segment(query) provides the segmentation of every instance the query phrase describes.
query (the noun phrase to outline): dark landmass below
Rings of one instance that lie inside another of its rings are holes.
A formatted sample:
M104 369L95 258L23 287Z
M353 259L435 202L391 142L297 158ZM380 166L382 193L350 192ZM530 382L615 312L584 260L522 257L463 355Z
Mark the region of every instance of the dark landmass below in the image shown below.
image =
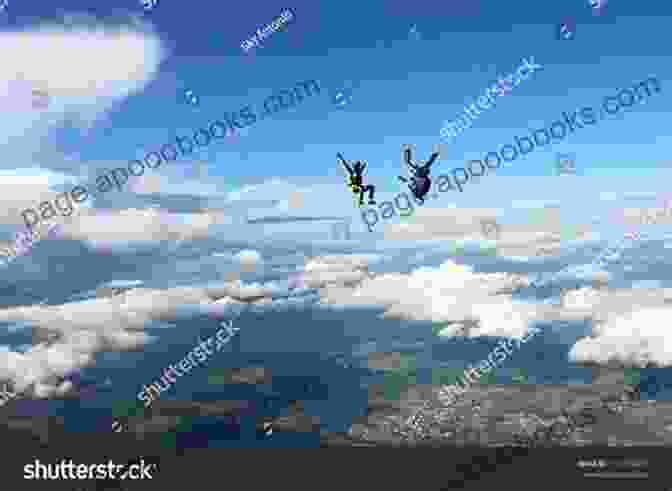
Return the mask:
M319 433L322 447L443 447L452 456L452 450L478 447L505 454L487 457L475 457L461 451L463 464L452 458L450 466L458 467L480 459L497 468L498 460L509 461L517 456L529 458L531 449L555 447L586 450L608 446L622 451L640 447L658 447L672 456L672 403L668 401L639 400L638 387L625 384L622 370L605 372L589 385L476 385L448 408L437 400L439 385L410 385L403 387L399 400L387 400L382 386L370 386L367 415L354 421L347 433L328 432L321 428L319 417L306 414L302 401L291 401L287 410L277 417L257 416L257 430L262 433L272 428L269 438L281 432L300 432ZM250 414L249 406L243 401L183 401L158 399L141 417L131 416L123 419L124 431L92 434L65 431L62 419L55 417L21 417L12 412L12 401L0 409L0 427L6 447L11 441L18 452L26 448L30 455L50 455L54 459L83 454L79 462L91 461L100 452L111 458L128 460L144 455L170 459L188 454L190 450L166 448L162 435L178 428L179 417L191 416L236 417ZM231 370L226 383L260 383L269 376L257 367ZM416 430L403 423L423 405L427 406ZM480 470L471 477L478 481Z

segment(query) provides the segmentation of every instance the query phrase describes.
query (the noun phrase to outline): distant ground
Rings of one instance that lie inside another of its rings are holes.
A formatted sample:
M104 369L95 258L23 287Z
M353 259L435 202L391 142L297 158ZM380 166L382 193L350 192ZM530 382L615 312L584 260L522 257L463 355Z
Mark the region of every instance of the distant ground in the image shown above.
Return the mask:
M257 419L257 431L270 439L287 432L320 433L321 447L419 447L444 447L440 464L425 462L427 456L410 461L408 454L404 459L413 469L413 476L422 473L424 483L433 482L431 489L474 489L470 485L485 485L493 478L499 483L517 482L524 474L527 484L546 482L548 471L556 475L553 482L592 484L597 480L587 481L574 466L579 454L550 456L538 450L549 446L583 448L582 455L606 455L605 448L623 452L615 455L630 458L640 445L657 479L660 474L660 459L656 460L650 448L672 445L672 402L638 401L636 387L624 383L621 372L602 373L591 385L576 386L510 385L476 386L449 409L436 404L427 411L422 433L405 432L401 423L428 398L435 401L439 386L410 385L404 388L400 400L388 400L380 387L371 387L367 415L354 422L347 433L330 433L321 429L319 419L306 413L301 401L294 401L282 417ZM17 442L19 464L5 462L7 479L19 479L22 463L38 457L44 462L57 462L67 456L80 463L105 462L110 458L119 463L137 462L141 458L157 467L155 484L167 483L198 468L199 475L216 474L226 470L228 476L246 475L234 462L241 450L200 452L173 447L176 432L188 430L184 422L194 416L220 417L223 424L230 424L239 416L250 413L244 401L158 401L143 415L123 418L123 432L81 433L65 432L60 418L12 416L12 402L0 409L0 430L6 445ZM300 473L293 477L278 462L263 465L274 470L249 477L249 482L276 480L295 483L302 489L315 480ZM249 367L220 374L225 383L265 383L266 375L261 367ZM396 467L379 478L397 486L410 477ZM208 460L223 457L222 468L217 471ZM100 481L91 486L110 486L109 481ZM340 475L333 478L340 483L349 480ZM362 479L375 480L373 475L365 474ZM324 464L316 455L315 464Z
M541 385L527 384L505 385L475 385L450 407L443 406L436 397L440 386L409 384L402 388L399 400L390 400L382 385L370 387L367 416L355 420L347 433L331 433L321 429L318 418L306 413L302 401L294 401L285 416L257 418L258 431L263 431L270 422L274 432L320 432L323 445L414 445L426 443L446 445L474 444L487 446L512 444L593 445L672 445L672 401L639 400L637 386L625 383L622 370L603 372L591 385ZM148 442L166 432L178 430L178 417L202 416L231 417L251 414L245 401L163 401L159 399L148 410L130 409L127 416L122 418L125 436ZM67 435L56 418L16 416L11 402L0 409L0 423L5 431L31 432L39 440L56 443ZM265 383L268 374L259 366L226 371L220 375L220 382L232 383ZM433 401L424 418L420 431L412 431L402 423L427 401Z

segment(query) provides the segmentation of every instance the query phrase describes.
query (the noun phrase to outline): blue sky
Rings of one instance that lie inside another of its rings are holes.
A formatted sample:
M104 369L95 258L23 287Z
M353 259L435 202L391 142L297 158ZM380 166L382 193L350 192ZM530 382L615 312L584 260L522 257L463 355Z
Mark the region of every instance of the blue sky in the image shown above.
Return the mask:
M503 177L552 176L556 152L575 153L578 175L597 179L580 184L555 178L534 182L531 200L560 199L577 186L592 189L606 175L619 191L660 191L650 188L669 168L669 160L662 150L668 142L664 117L670 111L668 45L661 37L666 30L670 8L657 3L639 5L610 1L599 16L593 14L586 0L550 5L528 1L476 1L457 7L457 2L371 2L354 4L305 2L222 5L196 0L188 5L163 1L149 13L133 2L109 2L93 8L89 2L65 1L56 6L12 3L5 15L5 31L34 30L37 24L59 25L64 15L87 14L90 21L75 18L74 23L129 25L129 15L139 15L154 31L161 49L143 47L137 59L145 68L137 89L120 91L109 105L102 104L83 132L81 108L58 108L58 95L53 95L51 112L58 113L54 124L46 113L19 126L15 117L0 119L8 140L2 169L24 175L32 168L65 174L70 182L108 162L125 162L170 141L248 104L260 105L267 95L303 80L319 79L323 94L247 128L236 142L210 144L196 158L204 168L192 172L193 160L182 159L163 170L161 192L215 198L210 206L232 204L226 194L248 183L262 186L245 195L249 205L237 195L238 205L247 210L259 208L259 201L276 200L277 178L293 186L319 191L307 207L311 214L357 216L336 165L335 153L368 161L369 181L379 186L378 202L398 191L399 146L414 143L420 156L429 155L445 119L452 119L497 79L519 67L523 58L532 56L543 68L499 101L448 147L448 155L435 165L434 175L443 173L542 127L585 105L597 107L603 97L655 74L664 89L645 103L575 132L550 148L539 149L483 180L488 186L468 184L463 194L444 199L445 205L506 207L528 187ZM274 33L248 55L239 45L286 8L291 8L296 17L283 32ZM556 39L557 24L571 18L577 25L575 38L569 42ZM340 110L331 102L329 94L352 85L352 101ZM123 208L133 202L132 193L114 193L104 205ZM198 107L184 103L184 90L191 90L201 99ZM126 57L123 47L100 56L115 62ZM99 77L82 63L72 78ZM273 214L273 209L247 213L254 216ZM414 25L421 39L408 35Z

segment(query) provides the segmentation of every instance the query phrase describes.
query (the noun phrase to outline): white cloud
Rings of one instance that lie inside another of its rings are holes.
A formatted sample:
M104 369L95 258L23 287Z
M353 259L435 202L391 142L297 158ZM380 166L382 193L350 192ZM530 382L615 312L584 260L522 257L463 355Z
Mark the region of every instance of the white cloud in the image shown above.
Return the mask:
M298 217L304 218L337 217L358 217L358 208L352 206L352 194L344 185L330 182L316 182L308 187L299 185L290 181L274 177L258 184L244 186L227 194L227 199L231 202L247 207L249 219ZM301 227L310 228L311 224L305 223Z
M52 200L60 193L51 190L51 186L61 184L68 181L68 176L64 174L47 171L41 171L34 169L22 169L7 171L0 171L0 223L13 224L23 224L21 213L24 209L37 207L41 201Z
M593 233L591 224L578 224L568 233L562 228L562 224L555 220L551 220L552 212L545 209L545 220L538 223L510 223L502 210L483 208L461 208L453 209L435 208L424 208L416 209L414 215L403 222L397 223L393 220L384 224L385 238L389 240L418 240L447 239L455 241L489 241L496 247L499 254L510 256L533 256L544 250L550 249L555 253L559 252L560 241L581 240L589 240ZM499 235L492 234L485 237L482 222L484 220L494 220L498 225Z
M437 268L423 267L406 274L397 273L369 274L365 259L345 256L339 261L336 256L328 260L317 258L306 269L306 281L320 288L321 304L346 306L369 305L384 308L384 317L431 321L439 323L453 322L439 332L441 336L493 336L520 337L526 335L534 321L579 320L593 320L593 335L576 342L569 356L573 361L605 364L610 361L642 365L648 362L660 365L672 365L672 342L668 327L672 318L672 289L651 288L613 289L587 287L564 292L561 304L529 304L514 300L511 293L516 287L530 285L527 276L504 273L474 273L470 268L448 261Z
M157 35L144 26L111 26L101 23L68 27L43 25L21 32L0 32L0 43L3 47L3 73L5 80L10 81L20 78L44 88L50 96L49 108L40 112L31 110L25 112L27 122L33 131L38 127L42 129L71 118L87 125L94 121L130 95L140 92L156 75L160 63L168 53ZM3 125L2 132L8 131L10 127Z
M320 304L345 306L372 305L384 308L384 317L454 323L440 331L441 336L488 336L521 337L528 333L534 321L594 319L593 337L579 340L569 355L575 361L605 363L609 360L642 364L648 361L660 364L672 364L672 345L666 341L672 310L664 301L672 298L671 290L658 288L623 290L585 288L565 293L565 306L521 303L512 297L514 288L530 284L527 276L507 273L475 273L472 268L449 261L436 268L422 267L408 273L371 273L368 265L381 257L362 255L316 257L307 259L303 279L309 288L318 288ZM143 331L148 322L166 322L199 314L217 318L250 306L273 309L288 308L293 301L283 297L284 285L245 285L238 281L199 287L178 287L165 290L135 288L115 296L51 306L12 307L0 311L0 321L22 326L31 325L35 344L24 352L0 348L0 381L8 379L14 382L17 388L42 397L51 397L70 390L59 377L68 372L94 364L96 353L105 350L119 351L138 350L154 339ZM237 259L257 262L262 259L257 251L239 251Z
M557 200L513 200L511 203L511 208L520 209L534 209L548 207L560 206L562 203Z
M451 261L444 262L439 268L419 268L409 274L389 273L376 275L369 273L362 256L338 262L332 260L317 267L306 267L306 284L318 284L324 288L321 292L321 302L325 304L358 305L372 305L385 307L384 317L441 322L452 321L457 323L449 327L455 336L462 327L469 326L468 336L503 336L520 337L527 333L529 321L537 315L537 306L517 303L504 291L525 283L523 276L502 273L486 274L472 272L471 268L461 266ZM448 334L444 329L442 335Z
M199 213L184 213L176 214L164 212L153 207L145 209L128 209L102 212L94 210L81 214L64 225L62 229L62 234L67 237L75 239L88 241L100 245L107 244L111 245L138 242L153 242L163 240L183 240L195 238L204 238L209 234L210 226L221 223L222 213L218 211Z
M167 52L158 36L146 25L128 22L123 25L112 26L87 18L75 18L72 26L43 25L30 27L20 32L0 32L0 43L3 47L3 69L0 75L0 98L15 98L21 95L5 93L14 80L23 79L28 83L45 89L49 95L49 106L39 109L32 108L32 101L27 101L25 109L0 113L0 140L5 141L3 166L19 168L13 181L3 176L0 184L0 220L9 223L21 223L20 213L23 208L32 207L57 194L49 191L48 187L77 180L82 169L97 166L75 160L64 160L50 137L51 131L65 124L86 129L96 120L103 118L121 102L131 95L141 92L155 77ZM45 169L61 169L65 167L73 172L53 172Z
M94 364L96 354L102 351L124 351L137 350L156 339L143 331L146 323L152 321L163 322L197 314L206 314L216 318L226 314L230 307L248 302L267 302L273 294L273 288L257 286L245 286L238 282L230 282L205 288L187 287L178 287L166 290L156 290L141 288L130 290L113 297L99 298L54 306L13 307L0 311L0 320L5 322L30 323L33 327L35 344L23 353L0 346L0 381L11 380L14 384L16 391L39 397L50 397L68 390L59 378L66 374Z
M260 253L256 251L252 250L242 250L235 255L234 259L238 261L242 270L247 271L254 272L261 262L262 261L262 257Z
M644 308L619 315L614 315L596 328L593 337L583 338L576 343L569 354L570 359L575 362L606 364L612 362L643 367L650 363L659 366L672 366L672 338L670 334L669 327L672 320L672 307L660 308Z

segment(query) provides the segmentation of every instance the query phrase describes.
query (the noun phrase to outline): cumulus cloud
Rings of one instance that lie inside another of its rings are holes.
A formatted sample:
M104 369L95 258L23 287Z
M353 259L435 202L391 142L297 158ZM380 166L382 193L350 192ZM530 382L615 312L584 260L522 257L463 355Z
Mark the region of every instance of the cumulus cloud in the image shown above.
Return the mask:
M307 258L302 280L310 288L316 288L318 297L304 297L325 306L378 306L384 310L383 317L428 321L442 324L441 336L498 336L519 338L528 335L535 321L591 319L594 327L591 336L577 341L569 357L578 362L605 363L616 360L624 364L670 364L670 347L665 338L672 310L672 290L656 288L627 290L588 288L563 292L563 302L555 305L522 303L512 297L516 288L530 285L527 276L508 273L475 273L471 267L447 261L438 267L421 267L409 273L372 273L368 265L380 258L364 255L334 255ZM246 308L276 308L298 304L301 298L288 298L287 285L245 285L240 280L201 287L179 287L163 290L136 288L109 293L92 299L60 305L17 307L0 310L0 322L32 327L34 344L26 350L12 351L7 348L0 348L0 380L11 380L19 391L37 397L55 397L76 389L64 383L65 374L92 365L98 352L138 350L154 339L143 331L149 323L161 323L201 315L217 320ZM237 253L238 260L252 259L256 263L262 259L258 252L248 250Z
M672 209L669 205L667 206L636 208L625 208L621 210L613 210L611 216L612 221L620 224L633 226L654 224L658 225L663 224L669 225L672 221Z
M12 381L17 392L28 392L32 389L36 397L49 397L68 388L62 385L62 379L66 374L93 364L95 353L104 349L128 350L142 346L152 338L142 333L133 333L111 330L103 333L84 330L72 330L61 333L62 337L55 344L40 343L23 353L13 352L6 349L0 351L0 379L8 379Z
M130 95L140 92L155 76L161 62L167 54L165 47L149 26L130 23L123 25L109 25L91 18L82 17L70 26L44 24L21 32L0 32L0 41L6 49L3 72L5 79L11 81L20 77L44 87L51 97L47 115L28 111L26 122L34 132L37 126L47 127L71 118L86 125L94 121ZM3 124L2 133L9 129Z
M195 315L206 315L213 319L221 319L235 307L252 303L268 303L275 292L273 288L257 285L246 286L239 282L230 282L201 288L195 287L180 287L164 290L134 288L116 295L52 306L42 306L16 307L0 310L0 322L32 326L34 345L22 352L0 346L0 381L8 380L13 383L16 391L35 397L50 397L74 390L73 385L64 385L63 379L66 375L94 364L96 354L102 351L128 351L141 349L156 338L145 333L144 329L148 322L165 322Z
M672 364L671 346L666 339L667 327L672 316L672 289L658 288L610 289L597 280L598 287L586 287L574 290L563 290L560 304L530 304L515 300L512 295L513 290L530 284L530 279L523 275L504 273L474 273L471 268L448 261L437 268L422 267L408 273L370 274L365 256L332 256L312 259L306 264L305 281L320 290L320 303L327 305L358 306L377 306L384 309L383 317L430 321L441 324L440 336L492 336L521 337L526 335L534 322L571 321L591 320L593 327L592 336L577 340L569 356L573 361L599 364L616 363L644 366L648 363L664 366Z
M584 287L579 289L563 292L561 299L562 304L565 309L576 311L592 312L593 308L594 307L599 304L600 298L604 296L599 291L589 287Z
M668 307L644 308L618 315L613 315L596 329L593 336L581 339L574 346L569 354L570 359L575 362L604 364L615 363L620 365L645 367L650 365L657 366L672 366L672 337L669 332L669 326L672 319L672 308Z
M8 323L11 328L32 328L33 345L21 350L13 351L6 347L0 347L0 381L10 380L18 392L30 397L53 397L77 391L75 387L63 381L66 375L94 364L97 353L104 351L120 351L139 350L155 339L144 331L148 323L159 324L203 314L214 320L220 320L245 308L261 307L274 303L288 306L299 303L297 299L286 298L277 302L275 298L287 293L286 286L272 284L264 285L255 284L245 285L240 280L199 287L179 287L162 290L138 287L134 282L123 282L128 289L110 290L115 284L100 284L95 298L58 305L43 305L12 307L0 310L0 322ZM349 267L365 267L367 256L348 257L328 256L324 258L313 258L308 261L306 269L313 275L327 274L339 264L345 264ZM252 260L256 262L263 260L257 251L239 251L237 258L243 261Z
M361 305L372 305L385 308L383 317L455 323L442 334L477 336L505 336L520 337L527 333L529 321L537 315L537 306L517 303L512 298L509 291L526 283L522 276L502 273L485 274L475 273L468 267L448 261L437 268L419 268L409 274L395 273L375 274L369 273L365 256L344 256L339 261L338 257L322 258L307 265L304 280L306 284L322 287L320 294L322 304Z
M155 77L167 51L159 38L148 25L132 20L125 20L117 25L106 24L93 18L75 16L68 25L45 24L29 27L19 32L7 31L0 33L0 41L5 49L2 73L0 77L0 99L17 98L19 94L9 93L18 81L45 90L49 96L49 105L38 109L32 107L32 101L26 101L25 108L0 114L0 139L5 142L3 165L14 167L15 178L0 178L0 221L7 223L19 223L21 210L57 196L53 188L64 183L78 181L84 169L95 169L98 165L62 158L50 133L65 124L85 130L98 120L104 118L126 98L143 90ZM15 184L17 180L23 180L19 187ZM43 168L35 169L37 163Z
M643 366L649 364L659 366L670 366L669 344L666 338L666 328L672 315L672 289L655 287L646 288L616 289L603 287L587 287L562 291L559 303L540 306L536 320L545 322L564 321L591 321L592 331L589 336L577 339L569 354L569 359L574 362L600 365Z

